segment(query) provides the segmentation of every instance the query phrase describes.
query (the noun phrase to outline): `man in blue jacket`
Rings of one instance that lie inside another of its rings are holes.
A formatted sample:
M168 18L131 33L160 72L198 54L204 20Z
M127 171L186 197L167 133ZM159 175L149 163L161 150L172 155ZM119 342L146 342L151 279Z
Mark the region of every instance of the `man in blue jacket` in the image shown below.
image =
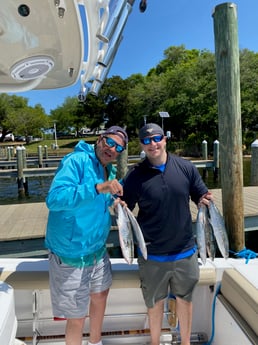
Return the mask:
M49 251L49 268L51 297L54 317L58 319L67 319L66 330L66 345L81 345L85 318L88 314L90 318L90 334L89 345L102 345L101 338L102 325L108 292L112 281L110 260L106 250L106 242L111 224L111 218L108 208L113 203L112 193L122 197L123 191L122 186L116 178L116 168L111 164L126 147L128 140L125 130L117 126L112 126L99 137L95 145L90 145L81 140L76 146L74 152L64 157L56 173L47 196L46 201L49 212L45 243Z

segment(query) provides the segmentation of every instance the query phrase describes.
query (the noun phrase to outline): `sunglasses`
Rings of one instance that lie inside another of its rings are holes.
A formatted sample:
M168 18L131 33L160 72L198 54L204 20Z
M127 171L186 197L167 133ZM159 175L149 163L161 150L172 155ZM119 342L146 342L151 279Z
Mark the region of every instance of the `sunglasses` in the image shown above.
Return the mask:
M126 148L116 143L112 138L105 136L103 136L103 140L104 138L105 140L106 145L110 147L111 148L115 147L116 152L120 153L124 151L125 149Z
M144 139L140 139L141 143L145 145L149 145L152 141L156 143L161 142L163 140L164 136L165 135L157 135L157 136L142 138Z

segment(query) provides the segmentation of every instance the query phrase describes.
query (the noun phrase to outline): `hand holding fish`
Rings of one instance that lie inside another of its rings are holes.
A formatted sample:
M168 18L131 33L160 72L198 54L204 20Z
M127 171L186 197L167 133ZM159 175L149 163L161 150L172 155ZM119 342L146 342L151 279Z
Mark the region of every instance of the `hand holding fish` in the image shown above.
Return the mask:
M126 202L119 198L120 197L115 197L113 196L114 201L113 205L116 212L117 211L117 207L119 203L122 207L126 207L127 206Z
M207 193L203 195L200 199L198 203L198 208L202 205L204 205L209 206L210 202L210 201L214 201L214 198L212 193L211 192L207 192Z
M225 226L224 220L213 200L209 198L209 206L207 207L204 203L200 203L196 223L196 237L199 254L201 259L204 265L206 262L207 252L212 261L214 260L215 254L215 242L216 242L221 253L226 260L229 256L229 243L227 233Z
M98 193L110 193L115 195L122 196L123 194L123 188L122 186L117 179L112 180L106 181L104 183L100 183L95 185L95 187Z

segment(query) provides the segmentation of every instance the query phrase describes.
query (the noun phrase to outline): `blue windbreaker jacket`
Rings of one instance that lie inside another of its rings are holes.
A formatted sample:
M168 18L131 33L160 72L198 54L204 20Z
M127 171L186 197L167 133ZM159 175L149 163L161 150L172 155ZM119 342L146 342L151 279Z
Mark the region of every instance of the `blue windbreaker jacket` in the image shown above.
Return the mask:
M111 225L111 217L108 208L113 202L110 194L98 194L95 188L96 184L104 182L104 170L95 154L94 146L81 141L76 146L74 151L63 158L57 171L46 199L46 203L49 210L49 214L46 233L45 244L48 249L59 256L70 258L79 258L83 256L92 254L105 245ZM107 168L109 180L115 178L116 170L110 163Z

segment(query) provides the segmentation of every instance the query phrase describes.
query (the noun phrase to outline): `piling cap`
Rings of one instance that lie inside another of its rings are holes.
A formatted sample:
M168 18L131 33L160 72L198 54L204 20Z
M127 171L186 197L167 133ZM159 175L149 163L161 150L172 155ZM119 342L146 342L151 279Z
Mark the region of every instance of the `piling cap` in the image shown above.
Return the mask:
M258 147L258 139L256 139L251 145L251 147Z

